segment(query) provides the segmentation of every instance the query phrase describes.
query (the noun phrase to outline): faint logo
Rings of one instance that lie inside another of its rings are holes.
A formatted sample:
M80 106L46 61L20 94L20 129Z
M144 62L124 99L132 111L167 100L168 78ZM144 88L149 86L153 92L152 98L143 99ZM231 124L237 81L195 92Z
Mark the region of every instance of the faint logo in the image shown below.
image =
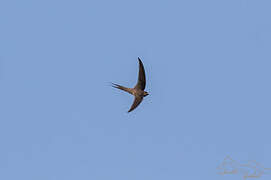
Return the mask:
M266 168L261 165L255 161L249 161L246 163L240 163L232 159L231 157L227 156L223 161L217 168L219 172L218 173L222 175L229 174L241 174L244 180L245 180L248 178L259 178L264 174L270 173L271 172L271 168Z

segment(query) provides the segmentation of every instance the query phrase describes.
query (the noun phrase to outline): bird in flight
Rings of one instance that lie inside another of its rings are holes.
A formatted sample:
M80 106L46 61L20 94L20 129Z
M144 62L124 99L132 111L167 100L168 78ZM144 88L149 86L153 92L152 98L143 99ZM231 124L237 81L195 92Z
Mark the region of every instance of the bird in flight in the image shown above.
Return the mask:
M146 84L146 80L144 67L142 62L139 57L138 59L139 63L139 70L138 79L137 83L134 88L129 88L116 84L112 83L112 87L117 88L121 90L125 91L133 95L134 97L134 101L128 112L130 112L134 110L142 101L145 96L149 95L148 92L144 91Z

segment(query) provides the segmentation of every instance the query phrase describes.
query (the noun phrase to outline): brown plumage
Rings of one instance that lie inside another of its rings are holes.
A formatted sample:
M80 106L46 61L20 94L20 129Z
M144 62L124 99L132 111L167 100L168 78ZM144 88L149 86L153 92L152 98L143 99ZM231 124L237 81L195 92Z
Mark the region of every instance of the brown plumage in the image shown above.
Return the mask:
M131 107L128 112L130 112L136 108L142 101L144 97L148 95L148 92L144 91L146 84L146 80L144 67L142 62L139 57L138 59L139 63L139 70L138 79L137 83L134 88L129 88L116 84L112 83L112 86L119 89L127 92L135 96L134 101Z

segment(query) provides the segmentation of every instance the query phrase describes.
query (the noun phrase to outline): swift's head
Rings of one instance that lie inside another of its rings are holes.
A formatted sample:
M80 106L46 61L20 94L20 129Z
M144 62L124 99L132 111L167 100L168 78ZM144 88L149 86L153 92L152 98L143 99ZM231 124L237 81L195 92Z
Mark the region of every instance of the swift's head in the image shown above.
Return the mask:
M143 93L144 97L148 95L149 95L149 93L145 91L144 90L144 95Z

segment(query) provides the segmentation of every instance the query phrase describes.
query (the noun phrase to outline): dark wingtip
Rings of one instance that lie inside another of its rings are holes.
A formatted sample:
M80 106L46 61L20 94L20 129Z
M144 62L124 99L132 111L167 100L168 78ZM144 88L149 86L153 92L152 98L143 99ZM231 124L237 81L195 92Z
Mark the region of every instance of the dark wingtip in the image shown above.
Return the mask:
M142 62L140 58L138 56L138 60L141 62Z
M132 107L126 112L129 113L131 112L134 111L135 108L132 109Z

